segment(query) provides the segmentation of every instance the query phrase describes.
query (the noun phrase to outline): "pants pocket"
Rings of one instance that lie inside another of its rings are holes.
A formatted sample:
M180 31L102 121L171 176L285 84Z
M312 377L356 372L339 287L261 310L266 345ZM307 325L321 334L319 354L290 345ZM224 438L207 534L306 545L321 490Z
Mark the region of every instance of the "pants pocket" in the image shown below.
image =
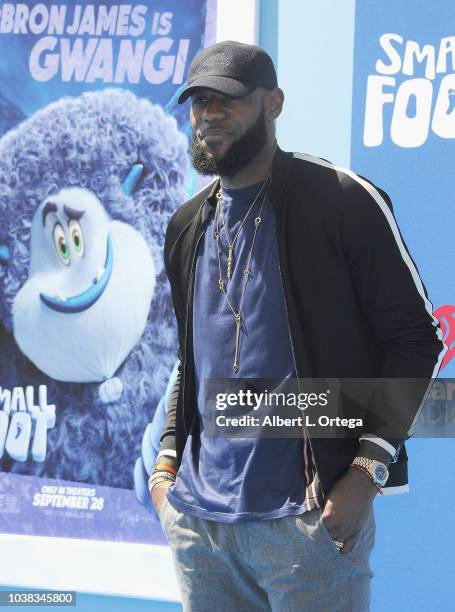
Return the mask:
M337 555L341 555L341 554L338 548L335 544L333 539L324 521L320 515L318 522L319 528L319 529L323 536L326 541L332 549ZM321 516L322 514L322 509L321 511Z
M372 535L372 542L370 548L372 548L374 544L374 539L375 523L374 519L373 508L371 508L371 511L362 528L358 534L354 543L350 551L346 553L341 552L335 544L331 535L321 516L322 514L322 509L319 519L319 524L321 532L328 543L329 541L331 547L340 557L349 558L356 556L358 550Z

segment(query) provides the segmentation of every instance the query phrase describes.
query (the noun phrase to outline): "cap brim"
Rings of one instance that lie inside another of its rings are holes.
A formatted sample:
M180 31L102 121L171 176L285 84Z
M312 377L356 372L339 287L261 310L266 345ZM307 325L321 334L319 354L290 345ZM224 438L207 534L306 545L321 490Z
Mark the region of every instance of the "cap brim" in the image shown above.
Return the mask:
M187 100L189 96L198 89L205 88L213 90L220 93L234 97L241 97L246 95L258 86L252 84L248 84L228 77L208 75L200 77L191 83L180 95L178 99L178 103L181 104Z

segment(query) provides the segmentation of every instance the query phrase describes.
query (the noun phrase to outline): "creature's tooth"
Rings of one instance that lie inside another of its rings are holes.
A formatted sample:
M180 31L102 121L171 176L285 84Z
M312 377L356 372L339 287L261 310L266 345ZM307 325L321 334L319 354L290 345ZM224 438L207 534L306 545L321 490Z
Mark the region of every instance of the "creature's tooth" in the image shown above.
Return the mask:
M97 271L96 277L96 281L99 281L102 277L105 271L105 268L103 267L99 267Z

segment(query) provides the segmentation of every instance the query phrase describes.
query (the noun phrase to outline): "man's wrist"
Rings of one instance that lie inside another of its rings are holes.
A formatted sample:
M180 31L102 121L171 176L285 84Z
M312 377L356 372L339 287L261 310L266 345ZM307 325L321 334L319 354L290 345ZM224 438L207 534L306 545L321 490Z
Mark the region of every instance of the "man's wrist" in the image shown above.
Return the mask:
M164 480L155 484L154 484L150 491L150 494L152 502L156 507L156 502L164 498L167 494L167 492L172 482L168 480Z
M350 465L351 468L364 474L366 478L370 480L377 488L378 492L382 494L382 487L384 487L389 477L388 469L386 464L378 460L361 456L356 456Z
M167 479L163 479L163 480L158 482L154 484L150 492L151 494L155 488L158 489L165 487L166 489L170 487L173 483L172 481Z
M151 496L154 488L164 483L169 482L168 486L176 481L178 467L177 466L177 461L173 458L160 455L148 480L148 486Z
M165 465L177 470L178 467L176 458L163 454L162 454L157 457L155 466L154 470L155 469L157 465Z
M351 487L355 487L358 491L362 491L362 497L367 499L371 501L375 499L376 495L380 493L378 486L364 473L362 471L349 466L348 473L351 480Z

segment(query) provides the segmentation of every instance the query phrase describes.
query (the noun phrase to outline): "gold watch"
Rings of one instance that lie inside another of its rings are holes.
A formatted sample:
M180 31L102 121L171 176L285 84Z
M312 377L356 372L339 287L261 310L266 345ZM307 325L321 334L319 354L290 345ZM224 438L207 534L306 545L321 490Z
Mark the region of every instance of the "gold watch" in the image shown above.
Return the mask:
M363 457L355 457L351 465L360 467L361 468L368 473L372 481L379 487L384 487L387 481L389 476L389 472L387 466L383 463L376 460Z

